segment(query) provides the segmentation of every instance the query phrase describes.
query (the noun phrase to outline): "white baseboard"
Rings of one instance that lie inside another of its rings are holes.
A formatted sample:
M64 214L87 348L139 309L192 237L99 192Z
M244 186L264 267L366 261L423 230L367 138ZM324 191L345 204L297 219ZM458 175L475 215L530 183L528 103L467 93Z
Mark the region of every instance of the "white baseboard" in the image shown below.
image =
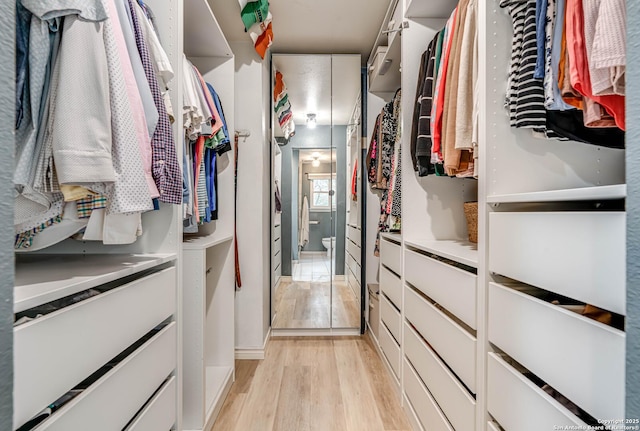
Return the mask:
M345 275L333 275L334 280L337 281L344 281L346 280Z
M301 250L300 255L311 256L309 255L327 256L327 252L325 251L302 251Z
M286 282L291 282L293 281L292 276L281 276L280 279L279 283Z
M331 329L333 328L315 329L312 328L306 329L301 328L297 329L274 329L270 332L272 337L292 337L296 336L307 337L330 336L356 336L360 335L360 328L341 328Z
M260 360L264 359L265 355L266 346L271 335L271 328L270 328L265 338L262 348L235 348L235 359L240 360Z

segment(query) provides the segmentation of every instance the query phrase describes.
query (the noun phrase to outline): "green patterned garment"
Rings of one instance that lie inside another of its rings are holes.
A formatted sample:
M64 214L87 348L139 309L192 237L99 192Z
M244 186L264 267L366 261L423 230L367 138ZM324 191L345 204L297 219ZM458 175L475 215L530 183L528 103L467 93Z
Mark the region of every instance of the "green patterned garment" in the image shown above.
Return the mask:
M268 0L260 0L256 1L249 1L246 6L242 9L241 13L241 17L246 29L247 30L256 23L262 22L266 19L268 14L269 8Z

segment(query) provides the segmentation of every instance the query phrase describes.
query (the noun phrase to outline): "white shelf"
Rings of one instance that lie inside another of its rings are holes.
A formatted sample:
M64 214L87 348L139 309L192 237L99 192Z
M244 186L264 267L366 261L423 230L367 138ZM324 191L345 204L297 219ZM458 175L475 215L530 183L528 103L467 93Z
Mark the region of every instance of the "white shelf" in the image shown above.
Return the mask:
M381 238L385 238L392 241L399 243L403 242L402 241L402 235L399 233L381 232L383 233L380 233Z
M627 188L625 184L620 184L616 185L600 186L537 192L498 195L488 196L487 203L513 203L544 202L577 201L622 199L626 198L626 194Z
M395 92L401 85L401 73L400 69L401 65L401 38L398 34L396 37L389 38L390 44L386 52L383 57L382 63L391 60L391 64L384 75L379 74L377 69L373 71L369 85L369 91L373 93L388 93Z
M448 18L459 2L456 0L431 0L427 1L423 0L409 0L405 15L408 18Z
M443 240L435 241L411 240L405 239L405 244L423 251L434 254L453 261L475 268L478 266L478 255L477 244L466 241L454 240Z
M19 312L92 288L177 259L177 254L107 254L85 255L37 255L21 256L17 259L15 273L14 306L14 312Z
M184 2L184 52L187 57L232 57L233 53L209 5L206 0L188 0Z
M234 236L232 235L227 235L220 238L214 234L212 235L204 236L200 237L184 238L183 243L183 250L200 250L205 249L233 240Z
M225 389L230 383L233 373L232 367L218 366L208 366L205 371L205 385L206 397L205 397L207 417L207 422L212 413L219 408L218 404L224 402L224 398L223 396Z

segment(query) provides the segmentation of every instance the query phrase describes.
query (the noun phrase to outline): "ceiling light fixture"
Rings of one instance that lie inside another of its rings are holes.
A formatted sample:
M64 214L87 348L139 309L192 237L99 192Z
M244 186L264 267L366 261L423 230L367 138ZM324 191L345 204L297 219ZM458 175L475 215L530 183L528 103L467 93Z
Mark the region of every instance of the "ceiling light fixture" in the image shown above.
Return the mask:
M313 129L315 128L317 124L316 119L316 114L312 113L308 113L307 116L307 124L306 124L309 129Z
M318 159L314 159L312 162L312 166L315 167L319 167L320 165L320 161Z

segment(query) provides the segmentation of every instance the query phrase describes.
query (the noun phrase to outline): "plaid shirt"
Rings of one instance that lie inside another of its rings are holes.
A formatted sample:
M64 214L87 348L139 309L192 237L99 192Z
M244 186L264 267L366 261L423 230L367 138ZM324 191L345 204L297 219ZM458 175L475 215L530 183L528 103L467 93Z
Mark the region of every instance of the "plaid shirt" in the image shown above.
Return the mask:
M182 175L177 157L173 132L171 124L153 68L148 49L143 37L134 4L129 0L128 4L130 9L137 47L141 58L146 77L148 81L159 116L158 123L151 142L152 150L152 174L157 187L160 193L160 201L173 204L182 204Z

